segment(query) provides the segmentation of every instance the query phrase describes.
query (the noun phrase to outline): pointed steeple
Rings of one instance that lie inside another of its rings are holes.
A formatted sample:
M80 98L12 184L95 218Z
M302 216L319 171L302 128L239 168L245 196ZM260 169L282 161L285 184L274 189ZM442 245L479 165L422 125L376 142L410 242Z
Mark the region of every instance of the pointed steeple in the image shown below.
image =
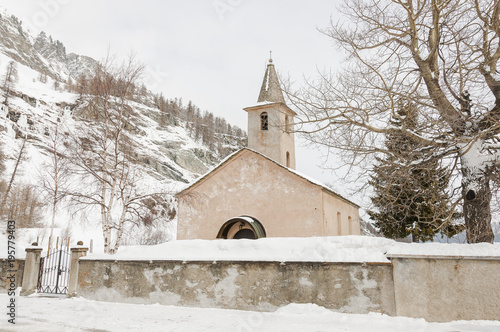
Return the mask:
M276 71L274 67L273 60L269 58L269 63L268 63L263 82L258 99L258 102L278 102L285 103L285 102Z
M262 154L288 168L295 169L294 118L297 114L286 105L282 90L276 73L272 59L270 59L266 69L264 79L259 96L257 104L243 109L248 113L248 147Z

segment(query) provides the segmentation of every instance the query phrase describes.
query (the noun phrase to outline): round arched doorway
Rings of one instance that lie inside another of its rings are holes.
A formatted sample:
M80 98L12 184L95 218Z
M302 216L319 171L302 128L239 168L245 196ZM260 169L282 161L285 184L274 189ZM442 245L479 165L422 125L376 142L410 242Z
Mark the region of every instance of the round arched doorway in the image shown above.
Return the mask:
M217 236L218 239L255 239L262 238L266 237L266 233L264 228L260 221L255 218L248 216L241 216L239 217L231 218L223 224L218 233Z

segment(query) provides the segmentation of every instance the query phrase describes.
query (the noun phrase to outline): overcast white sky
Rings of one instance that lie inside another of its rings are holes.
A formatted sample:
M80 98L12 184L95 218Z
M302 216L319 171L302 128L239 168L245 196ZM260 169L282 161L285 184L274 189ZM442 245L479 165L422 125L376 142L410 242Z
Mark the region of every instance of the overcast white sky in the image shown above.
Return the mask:
M37 31L43 30L54 38L63 42L67 51L90 56L100 61L105 57L109 46L113 54L124 58L131 50L137 54L137 58L147 66L148 87L155 91L162 91L168 98L181 97L186 102L190 99L203 110L208 110L247 130L247 114L241 108L254 104L257 100L270 50L278 72L291 77L294 81L299 82L305 77L314 77L318 69L331 68L339 64L343 58L336 51L332 41L316 29L327 27L341 0L316 0L312 1L284 0L265 1L261 0L145 0L141 1L123 0L0 0L0 5L19 18L31 29ZM298 139L297 150L297 169L324 182L333 182L332 174L320 171L315 165L320 163L317 153L312 153L301 147Z

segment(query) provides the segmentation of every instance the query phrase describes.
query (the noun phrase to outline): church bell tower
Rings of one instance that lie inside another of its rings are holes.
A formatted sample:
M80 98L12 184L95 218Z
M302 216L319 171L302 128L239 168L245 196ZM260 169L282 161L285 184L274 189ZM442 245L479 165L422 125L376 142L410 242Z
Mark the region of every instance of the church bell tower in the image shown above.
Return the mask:
M296 113L287 106L280 85L272 59L268 62L258 100L256 105L244 108L248 115L248 147L289 168L295 169L294 119Z

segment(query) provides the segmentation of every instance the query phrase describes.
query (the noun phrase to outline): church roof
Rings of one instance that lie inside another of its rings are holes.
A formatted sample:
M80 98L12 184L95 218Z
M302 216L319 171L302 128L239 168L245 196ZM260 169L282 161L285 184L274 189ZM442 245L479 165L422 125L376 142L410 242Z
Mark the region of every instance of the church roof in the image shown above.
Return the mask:
M185 192L194 187L198 184L204 181L211 174L216 171L229 162L237 156L245 151L249 151L258 155L279 166L280 167L310 183L320 187L327 192L359 208L359 205L347 199L339 194L335 192L330 188L324 184L314 179L294 170L284 166L279 163L256 151L248 148L242 148L229 155L216 166L211 170L193 182L176 194L176 196L180 196Z
M273 61L274 60L270 59L267 67L262 85L258 99L258 102L270 102L277 103L275 102L285 103L285 102L279 80L274 67Z

